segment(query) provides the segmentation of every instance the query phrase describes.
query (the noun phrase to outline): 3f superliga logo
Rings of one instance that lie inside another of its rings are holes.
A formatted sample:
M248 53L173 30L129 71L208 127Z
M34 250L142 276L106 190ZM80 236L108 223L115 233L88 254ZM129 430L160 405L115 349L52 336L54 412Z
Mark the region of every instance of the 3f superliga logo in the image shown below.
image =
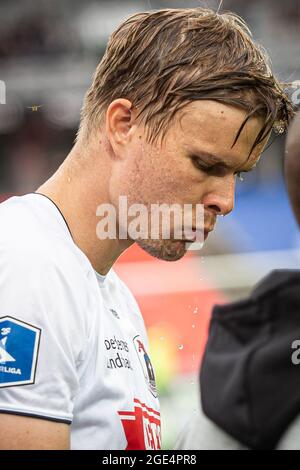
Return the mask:
M0 387L34 384L35 379L35 375L38 357L39 344L40 340L41 330L34 326L12 317L8 316L0 318Z

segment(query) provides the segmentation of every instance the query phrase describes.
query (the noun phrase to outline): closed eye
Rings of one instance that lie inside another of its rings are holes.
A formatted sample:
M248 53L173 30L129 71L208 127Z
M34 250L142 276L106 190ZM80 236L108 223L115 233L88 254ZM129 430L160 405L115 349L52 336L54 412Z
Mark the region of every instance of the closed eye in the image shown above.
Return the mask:
M232 172L231 168L223 162L214 163L213 165L207 163L200 158L196 154L191 157L193 163L196 168L209 175L220 177L224 176ZM250 168L243 170L241 170L234 172L234 175L237 176L240 181L244 181L244 178L243 174L251 172L256 166L256 164Z
M198 169L210 175L219 176L224 176L227 172L228 174L229 167L227 167L222 163L216 163L212 165L207 164L200 159L199 157L193 155L192 159L194 166Z

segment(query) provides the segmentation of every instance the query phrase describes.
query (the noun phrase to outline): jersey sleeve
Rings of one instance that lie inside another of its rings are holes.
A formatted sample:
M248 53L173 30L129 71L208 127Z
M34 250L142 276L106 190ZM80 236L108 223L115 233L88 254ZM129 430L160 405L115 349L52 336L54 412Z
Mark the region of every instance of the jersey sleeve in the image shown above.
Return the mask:
M59 262L50 254L20 247L5 247L0 246L0 412L23 415L68 423L72 422L74 402L79 388L78 365L83 359L85 346L83 326L80 317L81 305L77 303L76 293L72 284L72 273L66 273L62 267L63 261Z

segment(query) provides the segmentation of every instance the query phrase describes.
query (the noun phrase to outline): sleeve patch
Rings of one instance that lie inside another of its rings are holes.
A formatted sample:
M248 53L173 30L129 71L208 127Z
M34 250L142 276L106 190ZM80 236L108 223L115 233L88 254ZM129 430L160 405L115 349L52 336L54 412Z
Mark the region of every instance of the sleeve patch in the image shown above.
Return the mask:
M0 388L3 387L33 384L35 381L35 377L39 348L41 329L10 316L0 317Z

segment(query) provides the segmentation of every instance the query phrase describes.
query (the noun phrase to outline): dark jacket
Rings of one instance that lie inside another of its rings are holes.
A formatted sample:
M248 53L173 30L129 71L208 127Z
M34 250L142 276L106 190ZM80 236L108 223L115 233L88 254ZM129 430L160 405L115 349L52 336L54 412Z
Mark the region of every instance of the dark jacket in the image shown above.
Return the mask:
M213 311L208 340L200 373L200 384L203 413L218 426L240 442L253 449L273 449L289 425L300 412L300 367L297 363L297 356L300 360L300 340L298 355L295 341L300 339L300 271L275 270L260 283L259 283L248 299L224 306L216 306Z

